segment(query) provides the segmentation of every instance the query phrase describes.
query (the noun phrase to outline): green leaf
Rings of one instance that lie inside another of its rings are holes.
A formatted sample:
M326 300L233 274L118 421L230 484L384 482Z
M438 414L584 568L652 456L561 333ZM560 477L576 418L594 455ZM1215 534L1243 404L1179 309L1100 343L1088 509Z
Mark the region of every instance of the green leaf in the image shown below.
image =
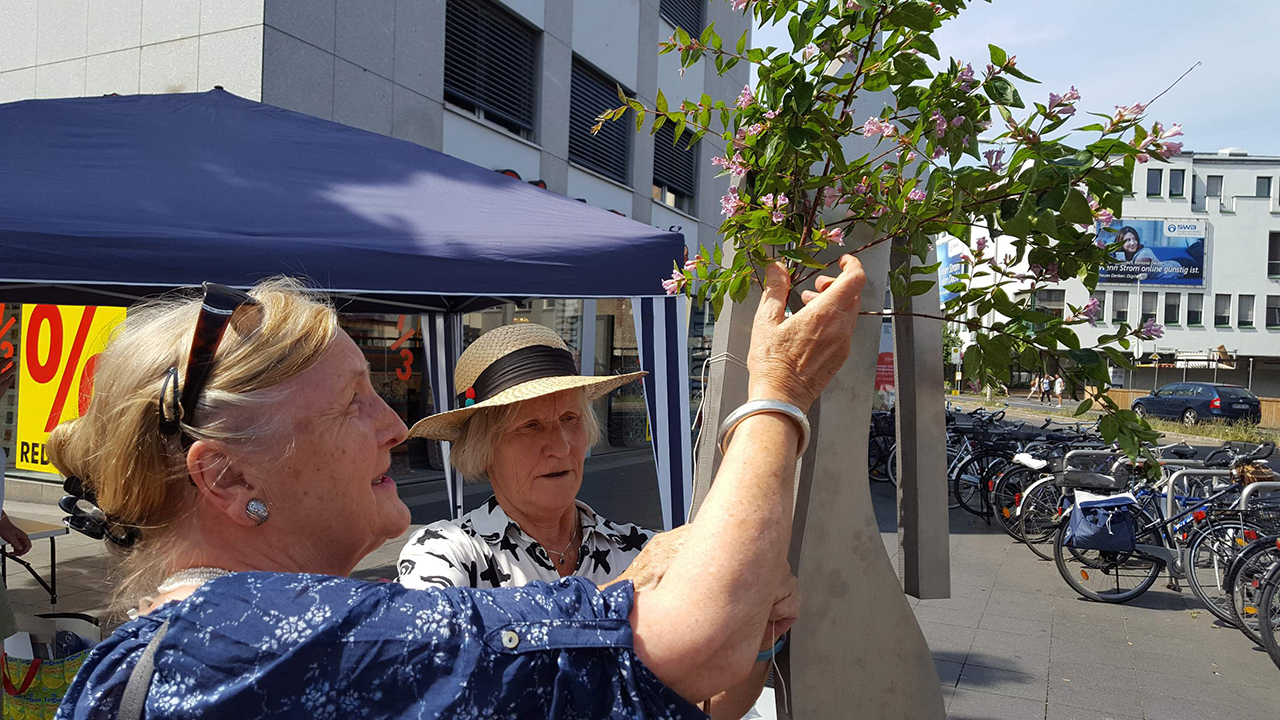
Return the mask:
M1072 155L1049 161L1054 165L1061 167L1081 168L1089 166L1093 161L1094 158L1092 153L1088 151L1081 151Z
M1092 224L1093 220L1092 211L1086 198L1078 191L1073 189L1067 194L1066 201L1062 204L1060 212L1062 218L1068 222L1080 224Z
M1068 354L1074 361L1083 366L1094 366L1101 364L1101 358L1096 351L1089 349L1074 349L1069 351Z
M980 346L974 345L965 350L962 359L962 369L963 377L970 379L977 379L981 370L983 353Z
M940 53L934 41L927 35L917 35L907 47L916 49L925 54L940 60Z
M888 15L886 22L890 25L900 25L915 30L926 31L932 29L936 16L932 8L923 3L915 2L908 2L899 7Z
M1040 365L1040 358L1038 350L1032 346L1028 346L1023 348L1020 354L1019 361L1022 366L1027 369L1037 369Z
M668 110L668 102L660 88L657 93L656 102L656 109L660 112L665 114Z
M744 31L742 35L738 41L736 45L736 51L739 55L743 55L745 49L749 32L749 29Z
M1011 66L1004 69L1006 73L1024 81L1036 84L1039 84L1039 81L1025 74L1016 68Z
M908 295L912 297L922 295L930 290L934 286L935 282L932 280L917 280L911 282L908 287Z
M1003 67L1006 63L1008 59L1007 54L1003 49L993 44L988 44L992 64L999 68Z
M998 104L1016 108L1023 108L1024 104L1013 84L1003 77L995 76L987 80L984 84L984 91L992 101Z
M909 53L901 53L894 58L894 67L897 72L908 80L925 79L932 77L933 73L929 70L927 63L917 55Z

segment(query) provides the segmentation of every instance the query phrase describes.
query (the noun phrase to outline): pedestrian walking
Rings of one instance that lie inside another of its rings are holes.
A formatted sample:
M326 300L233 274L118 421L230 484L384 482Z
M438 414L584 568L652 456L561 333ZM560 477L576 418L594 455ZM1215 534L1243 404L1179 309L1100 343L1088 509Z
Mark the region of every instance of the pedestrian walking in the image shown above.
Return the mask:
M1040 386L1040 404L1045 404L1050 395L1052 387L1052 376L1047 374L1041 379Z
M1054 394L1056 395L1057 403L1057 407L1062 407L1063 392L1065 386L1065 382L1062 376L1055 376L1054 385Z
M1038 374L1033 376L1033 377L1026 400L1031 400L1036 394L1040 392L1041 380L1041 376Z

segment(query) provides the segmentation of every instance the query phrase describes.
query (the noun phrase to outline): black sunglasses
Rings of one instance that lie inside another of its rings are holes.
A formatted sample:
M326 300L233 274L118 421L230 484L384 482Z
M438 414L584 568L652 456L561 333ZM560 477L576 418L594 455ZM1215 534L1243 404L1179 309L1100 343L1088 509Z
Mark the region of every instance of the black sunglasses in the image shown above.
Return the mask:
M239 308L246 305L257 305L258 301L244 291L217 283L203 282L204 295L202 306L197 322L187 363L186 373L179 396L178 371L176 366L170 367L161 390L160 409L160 431L167 435L181 434L181 422L194 426L194 413L196 402L205 385L212 370L215 356L228 325Z

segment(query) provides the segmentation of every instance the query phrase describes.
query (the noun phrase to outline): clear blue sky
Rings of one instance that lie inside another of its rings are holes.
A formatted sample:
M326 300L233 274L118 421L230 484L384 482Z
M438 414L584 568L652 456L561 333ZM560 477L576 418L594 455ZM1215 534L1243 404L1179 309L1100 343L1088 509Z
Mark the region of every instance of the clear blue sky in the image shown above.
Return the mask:
M1252 155L1280 156L1280 2L1269 0L996 0L990 3L977 1L934 36L943 58L954 56L982 69L989 60L987 43L995 43L1018 58L1018 67L1043 83L1019 88L1027 100L1044 100L1050 90L1061 93L1074 84L1082 95L1081 110L1109 112L1117 105L1150 100L1198 60L1202 64L1149 110L1149 117L1184 126L1185 149L1205 153L1232 146L1243 148ZM753 45L789 47L784 24L755 31Z

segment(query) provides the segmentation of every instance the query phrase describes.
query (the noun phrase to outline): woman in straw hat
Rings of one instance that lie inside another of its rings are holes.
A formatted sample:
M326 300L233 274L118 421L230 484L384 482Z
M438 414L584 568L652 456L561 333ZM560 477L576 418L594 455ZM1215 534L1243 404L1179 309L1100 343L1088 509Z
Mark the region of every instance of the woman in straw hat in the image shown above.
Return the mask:
M749 401L723 430L728 446L713 488L678 551L657 557L641 590L626 579L602 589L581 577L495 590L415 589L347 578L360 559L409 528L409 513L386 474L392 448L404 440L408 430L372 387L364 354L338 326L334 310L286 281L261 283L249 294L208 284L204 296L135 307L98 359L93 400L84 416L55 428L48 442L55 466L67 476L69 525L106 540L126 555L124 597L138 602L137 615L94 648L69 688L58 719L445 717L702 717L694 705L748 677L764 635L782 634L795 614L794 581L786 570L795 460L807 441L806 410L847 357L865 275L853 256L845 256L839 277L820 279L804 310L785 316L789 282L781 264L771 268L752 336Z
M415 531L401 551L398 567L401 584L418 589L460 587L485 589L522 586L534 580L551 583L568 576L581 577L603 587L626 570L656 534L636 525L608 521L576 498L581 487L587 450L597 442L601 432L590 402L644 375L643 371L615 376L581 376L566 344L552 329L527 322L500 327L482 335L460 356L454 376L459 409L423 418L408 435L452 442L450 460L468 482L489 481L494 495L460 519L438 521ZM712 716L739 718L751 707L763 687L775 638L766 638L752 676L742 685L712 700Z

